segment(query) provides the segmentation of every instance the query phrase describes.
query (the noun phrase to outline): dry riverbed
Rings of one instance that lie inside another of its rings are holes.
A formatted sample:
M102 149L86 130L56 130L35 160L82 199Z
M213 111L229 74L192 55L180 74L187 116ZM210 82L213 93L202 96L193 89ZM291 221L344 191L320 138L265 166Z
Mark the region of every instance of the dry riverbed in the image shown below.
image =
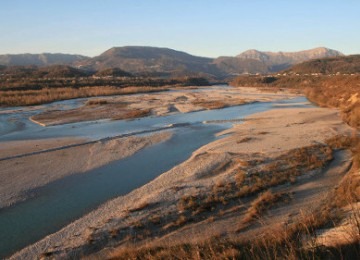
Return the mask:
M183 243L197 243L212 237L224 238L251 239L268 232L276 233L321 207L328 195L337 185L351 165L351 154L346 151L334 153L325 141L335 135L350 135L352 130L341 121L336 110L320 108L308 108L304 109L288 108L260 113L250 117L243 123L221 133L224 137L199 149L187 160L149 183L125 196L119 197L106 203L99 208L57 232L15 254L13 258L21 259L42 256L62 258L74 258L95 254L99 257L120 256L136 244L138 248L156 246L171 246ZM209 100L215 96L219 99L229 95L225 103L249 101L251 96L259 98L257 93L248 93L246 98L235 97L230 89L206 97L193 95L193 93L175 93L169 96L165 93L160 96L145 95L144 100L132 106L156 103L167 104L157 111L162 115L170 112L171 102L184 100L184 104L173 105L176 109L182 112L205 108L194 104L194 100ZM83 152L85 156L98 156L96 147L89 148ZM109 147L118 147L118 143ZM272 99L269 95L266 99ZM152 107L152 113L156 113Z
M126 119L130 119L152 115L157 116L162 116L177 113L185 113L202 110L211 109L215 109L255 102L264 102L294 97L298 95L290 92L270 93L265 93L254 88L226 88L210 87L209 91L204 91L194 92L193 89L176 89L176 91L170 91L147 94L114 96L110 97L92 98L85 102L84 105L78 108L66 110L49 110L31 117L31 121L45 126L56 125L84 121L104 119L111 119L115 120Z

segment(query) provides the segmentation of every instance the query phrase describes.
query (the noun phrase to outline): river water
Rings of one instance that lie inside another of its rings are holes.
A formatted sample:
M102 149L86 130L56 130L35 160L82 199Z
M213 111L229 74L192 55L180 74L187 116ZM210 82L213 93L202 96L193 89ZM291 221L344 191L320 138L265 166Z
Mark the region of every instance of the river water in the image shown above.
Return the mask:
M161 174L187 159L198 148L216 139L215 134L230 127L231 123L215 124L203 124L204 121L236 119L240 119L252 114L272 109L280 102L255 103L215 110L201 111L183 114L177 114L161 117L149 117L131 121L110 121L106 120L71 124L48 127L42 127L32 123L27 118L45 108L55 106L61 109L71 108L81 105L81 100L58 102L44 106L36 107L31 111L24 111L20 108L15 108L15 112L10 113L5 110L0 110L0 141L11 140L18 140L68 136L76 136L97 139L123 134L158 128L171 124L178 124L187 123L182 127L172 128L173 134L172 138L166 141L144 149L132 156L106 165L82 174L76 174L51 183L36 190L36 196L32 198L0 211L0 258L6 257L18 250L56 231L107 201L115 197L123 195L147 183ZM299 107L298 103L307 102L306 98L301 97L293 99L280 101L281 105L292 105ZM311 106L310 104L299 105L303 107Z

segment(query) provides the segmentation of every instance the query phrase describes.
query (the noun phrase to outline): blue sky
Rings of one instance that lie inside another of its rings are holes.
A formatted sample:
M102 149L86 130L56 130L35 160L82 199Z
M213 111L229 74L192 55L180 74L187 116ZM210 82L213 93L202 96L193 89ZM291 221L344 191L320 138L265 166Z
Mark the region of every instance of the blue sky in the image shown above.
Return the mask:
M347 54L360 53L360 0L344 0L340 1L328 0L266 0L221 0L64 0L0 0L0 54L11 53L34 53L51 52L74 53L95 56L114 46L136 45L166 47L188 52L195 55L211 57L236 55L248 49L256 49L266 51L297 51L322 46L335 49Z

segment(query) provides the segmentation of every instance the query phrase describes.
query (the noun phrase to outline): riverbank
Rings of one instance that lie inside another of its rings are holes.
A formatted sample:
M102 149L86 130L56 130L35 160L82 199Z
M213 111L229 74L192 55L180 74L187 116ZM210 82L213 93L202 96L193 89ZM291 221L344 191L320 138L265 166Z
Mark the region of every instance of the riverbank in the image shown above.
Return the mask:
M159 247L170 249L162 253L171 257L171 247L185 243L197 244L214 237L225 239L234 238L246 240L253 239L264 233L279 232L294 223L298 223L304 215L311 215L321 208L328 196L348 170L351 163L351 155L347 151L334 153L325 140L338 135L351 135L352 130L341 121L336 110L319 108L285 108L287 109L272 110L249 117L245 122L221 133L224 137L199 149L186 161L160 176L151 182L127 195L112 200L72 224L15 254L13 258L32 258L37 256L74 257L86 256L96 253L103 257L119 257Z

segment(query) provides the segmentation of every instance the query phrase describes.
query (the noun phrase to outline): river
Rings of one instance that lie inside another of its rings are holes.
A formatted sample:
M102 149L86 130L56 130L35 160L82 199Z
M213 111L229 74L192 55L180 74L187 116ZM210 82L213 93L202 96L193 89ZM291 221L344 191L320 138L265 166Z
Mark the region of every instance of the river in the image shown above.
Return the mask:
M36 190L36 196L32 198L0 211L0 258L6 257L22 248L35 242L47 235L58 230L89 212L108 200L125 194L147 183L161 174L184 161L198 148L218 138L215 134L230 127L231 123L213 124L205 124L204 121L240 119L253 114L274 108L279 102L256 103L213 110L201 111L183 114L177 114L161 117L148 117L131 121L114 121L104 120L47 127L41 127L29 121L28 117L46 108L55 107L62 109L75 107L81 105L81 100L71 100L58 102L34 108L26 111L21 108L15 108L10 112L4 109L0 111L0 146L2 141L71 136L84 137L96 140L106 137L152 129L157 129L170 124L186 124L167 131L173 131L173 137L166 141L144 149L129 157L122 160L112 162L106 165L83 174L76 174L51 183ZM307 102L303 96L293 99L280 101L280 103L299 107L298 103ZM312 105L306 104L300 106L307 107Z

